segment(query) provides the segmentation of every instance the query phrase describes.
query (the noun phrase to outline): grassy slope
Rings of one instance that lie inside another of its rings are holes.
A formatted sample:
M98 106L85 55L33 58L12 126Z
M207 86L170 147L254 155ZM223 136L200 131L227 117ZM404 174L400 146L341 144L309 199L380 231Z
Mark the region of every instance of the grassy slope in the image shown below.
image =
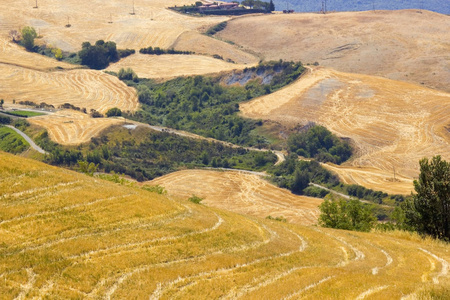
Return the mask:
M193 204L185 200L175 200L136 188L121 186L0 152L0 283L0 294L6 298L30 298L34 297L67 298L180 298L255 298L305 297L311 299L345 299L368 295L385 299L396 298L430 288L444 294L449 287L448 264L450 257L449 245L419 239L409 235L366 234L299 226L267 220L260 220Z

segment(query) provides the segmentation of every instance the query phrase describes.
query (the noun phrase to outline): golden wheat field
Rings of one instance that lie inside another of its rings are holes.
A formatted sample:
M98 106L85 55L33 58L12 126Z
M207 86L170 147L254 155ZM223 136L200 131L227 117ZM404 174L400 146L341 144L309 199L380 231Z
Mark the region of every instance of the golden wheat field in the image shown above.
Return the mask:
M401 10L399 11L381 11L343 12L324 14L305 13L295 14L276 14L236 18L228 22L228 26L217 35L223 39L230 40L267 60L300 60L306 64L317 62L323 66L346 72L381 76L392 79L411 82L450 92L450 78L449 74L450 60L450 18L445 15L423 10ZM243 28L252 34L242 34Z
M394 180L394 170L403 183L402 193L408 194L412 188L411 179L418 175L419 159L439 154L448 160L450 156L450 137L448 116L450 112L450 94L403 82L390 80L379 77L338 72L330 69L312 69L303 77L293 84L277 92L240 105L243 117L270 119L291 127L309 122L316 122L326 127L339 136L350 138L357 150L353 159L342 166L350 166L349 173L355 168L369 168L367 175L372 176L373 168L381 170L379 175L366 180L360 176L347 175L344 167L333 169L350 182L391 192L390 187L386 182ZM394 191L400 192L398 184Z
M123 118L92 118L88 115L83 113L71 110L60 110L55 113L34 117L29 119L30 123L40 126L46 129L51 140L63 145L77 145L88 142L94 137L98 136L102 131L114 125L119 125L125 122Z
M38 1L38 8L34 9L35 1L21 0L12 2L3 0L0 4L1 11L8 12L2 14L2 25L0 29L1 34L7 34L10 30L25 26L33 26L42 37L43 42L68 51L78 51L81 47L81 43L85 41L94 42L99 39L115 41L119 48L130 48L137 49L151 46L156 47L169 48L179 35L185 32L224 21L229 17L194 18L182 15L166 9L170 6L190 4L190 1L170 0L165 1L159 0L146 1L142 0L134 0L134 7L135 15L131 15L133 8L133 1L80 1L70 0L62 2L56 0ZM65 27L68 23L71 27Z
M32 101L38 104L43 102L54 105L56 107L65 103L69 103L79 108L94 109L104 113L110 108L117 107L125 111L135 111L138 107L138 101L136 91L132 88L127 86L117 78L101 72L92 70L78 70L45 72L14 66L0 64L0 79L2 83L0 87L0 93L5 99L7 103L11 103L15 98L16 102L23 101Z
M138 187L123 186L0 152L0 283L0 294L5 298L93 298L122 299L126 298L181 299L217 298L230 299L294 299L298 298L315 299L411 299L434 293L445 295L449 290L449 272L450 249L448 244L422 239L407 233L361 233L302 226L241 215L146 191Z
M257 175L234 171L185 170L160 177L148 182L148 184L164 186L171 195L188 198L194 195L198 196L204 199L202 203L208 206L232 211L238 213L264 218L269 216L286 218L290 222L303 225L307 225L316 224L319 215L319 211L318 207L322 201L321 199L295 195L284 189L278 188Z
M236 64L206 56L198 55L156 55L136 54L128 57L110 66L105 70L110 71L117 72L122 68L132 68L140 78L168 79L181 76L187 76L202 75L224 71L231 71L235 69L242 69L253 65Z

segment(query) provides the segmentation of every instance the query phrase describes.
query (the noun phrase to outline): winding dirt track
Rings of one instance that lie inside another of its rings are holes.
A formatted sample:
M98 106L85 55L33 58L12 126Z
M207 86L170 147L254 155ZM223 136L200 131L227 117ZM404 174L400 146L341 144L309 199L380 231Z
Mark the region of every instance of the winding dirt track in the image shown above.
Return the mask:
M7 298L101 298L112 299L135 298L165 299L169 298L292 299L300 297L308 299L350 299L370 297L385 299L397 299L410 295L426 296L435 291L441 291L449 286L450 280L448 272L450 257L449 245L419 238L405 233L361 233L301 226L240 215L148 192L136 187L126 187L0 152L0 204L2 213L0 217L0 294Z
M450 112L450 94L407 83L370 76L344 73L322 68L318 68L311 71L293 84L277 92L240 105L243 116L252 118L273 120L290 127L313 122L323 125L339 136L351 139L357 151L355 157L349 162L340 167L328 167L342 176L347 183L357 183L370 188L380 189L387 192L408 194L412 190L411 179L418 175L419 159L439 154L445 159L450 159L450 123L448 119Z

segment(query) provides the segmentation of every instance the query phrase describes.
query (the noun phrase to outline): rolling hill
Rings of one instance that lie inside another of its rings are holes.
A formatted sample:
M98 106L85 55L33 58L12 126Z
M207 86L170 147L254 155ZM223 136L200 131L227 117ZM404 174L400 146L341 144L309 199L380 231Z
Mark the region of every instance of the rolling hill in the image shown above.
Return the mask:
M448 1L440 0L430 0L426 1L422 0L403 0L397 1L375 0L327 0L326 3L327 7L327 11L354 11L383 10L419 9L424 9L444 14L450 14L450 4ZM286 5L288 5L289 9L294 9L299 12L316 12L322 10L322 5L321 1L311 0L289 0L289 1L273 0L277 10L281 10L286 9Z
M171 195L188 198L194 195L203 198L202 204L209 206L231 211L238 213L265 218L269 216L274 217L282 217L293 223L304 225L316 224L320 213L318 207L322 201L321 199L295 195L284 189L278 188L258 176L258 175L234 171L184 170L161 177L149 182L147 184L164 186Z
M448 244L425 240L409 234L358 233L303 226L245 216L146 191L137 187L119 185L0 152L0 282L0 294L6 298L103 298L112 299L135 298L168 299L179 298L201 298L254 299L264 297L275 298L340 299L373 297L387 299L448 293L450 249Z
M402 11L383 11L349 12L326 14L280 14L242 17L231 20L223 31L218 33L219 37L242 46L244 50L259 54L260 58L267 60L294 60L312 64L316 62L323 66L346 72L381 76L391 79L410 82L450 92L450 78L449 74L450 60L450 17L428 11L404 10ZM243 34L243 29L250 34Z
M293 84L272 94L261 97L240 105L243 116L256 119L271 120L292 128L312 122L323 125L339 136L350 138L356 150L354 157L340 168L334 168L341 176L347 178L347 183L357 183L370 188L380 189L389 192L399 192L400 185L404 194L409 194L412 188L412 179L418 175L419 159L439 154L446 160L450 159L450 139L448 115L450 111L450 94L407 83L371 76L345 73L323 68L311 69L309 73ZM354 168L368 168L367 179L360 176L344 175L346 167L351 167L349 171L354 173ZM379 176L373 176L373 168L380 170ZM390 182L394 182L392 190Z

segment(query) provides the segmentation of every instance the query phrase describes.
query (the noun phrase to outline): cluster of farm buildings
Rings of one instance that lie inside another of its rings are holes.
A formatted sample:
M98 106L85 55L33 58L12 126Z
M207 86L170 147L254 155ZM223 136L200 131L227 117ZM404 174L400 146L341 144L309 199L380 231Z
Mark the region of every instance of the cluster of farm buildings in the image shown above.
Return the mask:
M202 3L204 4L198 7L199 11L212 10L227 10L238 9L240 8L238 3L222 3L218 4L214 3Z

